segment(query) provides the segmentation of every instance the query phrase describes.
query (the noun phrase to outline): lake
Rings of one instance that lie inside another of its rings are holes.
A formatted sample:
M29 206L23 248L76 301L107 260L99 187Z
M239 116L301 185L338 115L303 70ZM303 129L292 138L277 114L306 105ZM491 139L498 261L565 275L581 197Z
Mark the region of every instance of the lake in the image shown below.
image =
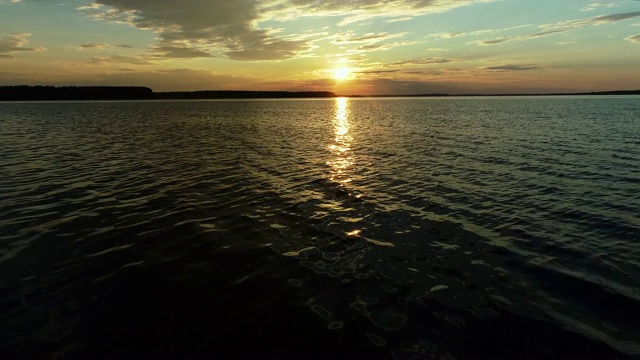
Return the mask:
M639 96L599 97L353 98L298 100L64 102L0 103L0 353L2 358L228 358L248 357L444 359L514 357L620 358L640 356L640 328L635 317L640 311L640 106Z

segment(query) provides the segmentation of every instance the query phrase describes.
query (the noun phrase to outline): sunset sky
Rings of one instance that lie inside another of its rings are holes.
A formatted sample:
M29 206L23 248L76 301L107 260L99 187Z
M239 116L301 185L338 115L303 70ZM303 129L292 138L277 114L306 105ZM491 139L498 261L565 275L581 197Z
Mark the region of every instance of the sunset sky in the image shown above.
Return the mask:
M579 0L188 0L0 0L0 85L144 85L158 91L219 89L250 90L327 90L342 94L487 93L516 92L521 93L640 89L640 0L587 1Z

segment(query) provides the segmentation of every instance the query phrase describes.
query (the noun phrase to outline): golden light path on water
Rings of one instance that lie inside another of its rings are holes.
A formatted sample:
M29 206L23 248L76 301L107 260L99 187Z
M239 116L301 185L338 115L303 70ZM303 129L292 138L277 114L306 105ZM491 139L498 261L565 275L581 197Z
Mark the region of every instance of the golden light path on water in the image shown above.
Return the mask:
M331 159L327 162L331 167L331 180L339 184L343 185L352 181L348 170L353 166L354 160L350 153L352 138L350 134L349 111L349 99L342 97L335 100L335 115L333 119L333 124L335 137L333 143L329 145L332 155Z
M329 146L331 153L331 157L327 163L331 168L330 180L338 184L345 192L344 186L352 181L352 172L355 160L350 151L353 138L350 133L351 129L349 116L350 112L349 107L349 98L341 97L335 99L335 115L333 119L334 140ZM347 236L362 237L362 229L357 228L345 233ZM365 240L380 246L393 246L393 244L386 242L369 239L363 237Z

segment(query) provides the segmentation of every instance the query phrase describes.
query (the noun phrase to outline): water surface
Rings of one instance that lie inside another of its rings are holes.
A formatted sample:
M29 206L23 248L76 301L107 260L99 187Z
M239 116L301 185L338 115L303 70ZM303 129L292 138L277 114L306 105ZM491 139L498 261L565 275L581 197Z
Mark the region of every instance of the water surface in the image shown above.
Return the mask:
M200 101L0 103L0 351L10 357L230 357L259 356L439 358L498 357L622 357L640 354L640 331L633 316L640 310L640 192L637 184L640 171L640 97L561 97Z

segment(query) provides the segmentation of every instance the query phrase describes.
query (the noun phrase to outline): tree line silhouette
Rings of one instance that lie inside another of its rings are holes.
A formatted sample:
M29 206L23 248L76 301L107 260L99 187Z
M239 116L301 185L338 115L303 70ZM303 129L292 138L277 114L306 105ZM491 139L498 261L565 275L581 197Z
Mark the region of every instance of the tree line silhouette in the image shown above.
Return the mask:
M156 93L148 87L124 86L65 86L61 87L49 86L25 86L0 86L0 100L11 101L56 100L124 100L147 99L202 99L263 98L324 98L337 96L332 92L324 91L306 91L300 92L278 91L240 91L222 90L182 92L160 92Z
M65 86L61 87L47 86L0 86L0 100L68 100L110 100L133 99L153 99L154 95L152 89L145 87L96 86Z

